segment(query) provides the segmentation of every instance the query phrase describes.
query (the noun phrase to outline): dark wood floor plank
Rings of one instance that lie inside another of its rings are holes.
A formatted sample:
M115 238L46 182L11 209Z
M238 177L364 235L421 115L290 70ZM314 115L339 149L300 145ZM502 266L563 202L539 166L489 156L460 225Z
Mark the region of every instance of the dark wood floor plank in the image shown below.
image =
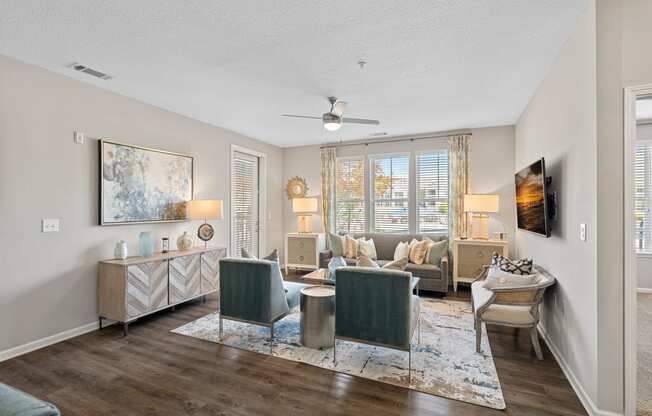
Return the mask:
M498 411L298 363L170 333L172 329L217 310L218 300L213 296L206 303L194 302L178 307L176 311L158 313L131 325L129 337L122 337L121 327L112 326L0 363L0 380L57 404L66 416L145 415L239 416L252 415L417 415L440 416L510 415L573 416L586 414L563 373L548 350L544 347L545 360L541 362L534 356L527 331L518 332L510 328L489 327L489 340L508 409ZM466 301L469 297L468 290L449 295L449 299Z

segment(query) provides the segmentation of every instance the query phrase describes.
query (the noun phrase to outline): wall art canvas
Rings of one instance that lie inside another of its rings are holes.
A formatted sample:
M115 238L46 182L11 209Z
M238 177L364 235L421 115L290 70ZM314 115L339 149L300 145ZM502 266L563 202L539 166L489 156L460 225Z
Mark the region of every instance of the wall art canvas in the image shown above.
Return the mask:
M103 140L99 143L100 161L100 225L111 225L135 223L181 221L186 219L185 204L193 198L193 157L154 149L150 149Z

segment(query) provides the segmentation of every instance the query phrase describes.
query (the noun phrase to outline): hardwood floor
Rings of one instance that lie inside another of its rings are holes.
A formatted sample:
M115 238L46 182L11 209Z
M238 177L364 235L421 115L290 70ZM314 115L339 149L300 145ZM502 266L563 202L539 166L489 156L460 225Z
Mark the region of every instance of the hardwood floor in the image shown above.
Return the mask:
M498 411L276 358L170 333L168 331L217 309L217 297L210 297L206 303L193 303L151 316L131 325L128 337L123 337L121 327L112 326L0 363L0 381L12 385L57 405L65 416L84 415L161 415L384 415L586 415L585 411L550 352L544 347L545 360L539 363L531 349L527 330L517 335L514 329L489 327L489 338L507 406L507 411ZM451 299L468 299L468 292L459 292Z

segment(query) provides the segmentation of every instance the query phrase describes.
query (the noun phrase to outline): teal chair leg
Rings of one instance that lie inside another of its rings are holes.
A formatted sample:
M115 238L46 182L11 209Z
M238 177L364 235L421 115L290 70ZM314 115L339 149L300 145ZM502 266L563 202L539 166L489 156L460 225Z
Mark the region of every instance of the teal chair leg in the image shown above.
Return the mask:
M408 384L411 384L411 347L410 350L408 352Z
M223 319L221 315L220 314L219 323L219 340L223 339L222 338L223 330Z
M334 339L333 350L333 363L335 367L337 365L336 358L336 347L337 343L336 339Z

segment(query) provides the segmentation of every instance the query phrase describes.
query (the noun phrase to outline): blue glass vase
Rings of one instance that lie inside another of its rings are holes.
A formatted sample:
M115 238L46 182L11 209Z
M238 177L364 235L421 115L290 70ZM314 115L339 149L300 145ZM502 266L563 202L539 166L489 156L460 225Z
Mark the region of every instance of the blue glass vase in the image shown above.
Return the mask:
M154 247L154 243L152 237L151 232L141 232L139 235L139 254L144 257L148 257L153 255Z

